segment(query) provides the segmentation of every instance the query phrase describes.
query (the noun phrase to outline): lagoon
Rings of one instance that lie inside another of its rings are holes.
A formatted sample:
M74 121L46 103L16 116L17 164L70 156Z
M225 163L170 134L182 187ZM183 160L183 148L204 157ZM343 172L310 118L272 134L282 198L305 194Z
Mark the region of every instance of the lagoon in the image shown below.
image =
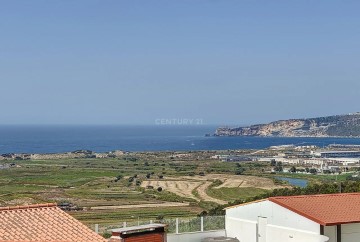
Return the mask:
M308 181L305 179L292 178L284 177L274 177L279 180L286 181L291 185L296 186L303 188L307 186L308 185Z

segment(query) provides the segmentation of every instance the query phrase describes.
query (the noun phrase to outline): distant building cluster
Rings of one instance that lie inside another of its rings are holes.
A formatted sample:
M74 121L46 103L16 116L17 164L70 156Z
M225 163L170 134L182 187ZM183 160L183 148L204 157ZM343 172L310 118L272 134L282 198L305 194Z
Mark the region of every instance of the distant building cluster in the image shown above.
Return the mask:
M247 161L251 161L254 159L248 156L232 155L215 155L210 158L215 159L217 159L223 161L231 161L236 162Z
M360 145L340 145L332 144L325 148L321 149L314 145L302 145L298 146L294 145L286 145L272 146L267 149L255 151L248 154L244 154L238 155L234 152L226 154L217 154L210 157L210 158L228 162L240 162L253 161L279 163L298 167L295 172L305 173L309 173L309 169L304 168L310 168L318 173L328 173L345 172L352 168L360 169ZM286 172L290 172L290 168L284 168L280 171ZM272 171L274 172L278 171L275 166Z
M337 157L346 158L360 158L360 151L323 151L321 152L317 152L313 155L315 155L315 157L328 158L339 158Z

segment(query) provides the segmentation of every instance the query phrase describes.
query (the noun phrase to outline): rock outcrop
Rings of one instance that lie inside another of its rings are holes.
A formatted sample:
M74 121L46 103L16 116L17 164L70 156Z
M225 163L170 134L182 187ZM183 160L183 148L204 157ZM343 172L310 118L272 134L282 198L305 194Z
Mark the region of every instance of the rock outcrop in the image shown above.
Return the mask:
M266 124L259 124L246 127L228 128L230 127L221 127L216 130L214 136L243 136L286 137L360 137L360 113L352 113L354 114L332 116L315 118L282 120L273 122Z

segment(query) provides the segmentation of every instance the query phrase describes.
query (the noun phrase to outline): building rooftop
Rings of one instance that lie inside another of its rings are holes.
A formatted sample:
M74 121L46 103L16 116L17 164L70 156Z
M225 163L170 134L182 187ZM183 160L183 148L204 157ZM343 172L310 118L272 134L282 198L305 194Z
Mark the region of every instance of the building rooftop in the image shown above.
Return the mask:
M54 204L41 204L25 206L5 207L0 207L0 241L35 241L39 242L43 241L50 242L71 242L75 241L80 242L105 242L107 240L97 234L77 220L63 211Z
M268 200L286 208L292 211L318 223L325 226L352 223L360 223L360 193L340 193L338 194L307 195L296 196L270 197Z

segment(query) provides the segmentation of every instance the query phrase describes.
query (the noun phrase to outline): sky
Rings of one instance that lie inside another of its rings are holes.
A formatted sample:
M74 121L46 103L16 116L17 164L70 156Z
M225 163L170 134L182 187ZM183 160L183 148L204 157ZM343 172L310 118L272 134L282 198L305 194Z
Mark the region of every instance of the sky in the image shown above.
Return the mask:
M0 124L155 124L157 120L178 119L198 119L203 124L233 125L263 123L281 119L314 117L360 111L359 103L360 99L360 1L298 0L257 1L253 0L190 0L126 0L58 0L52 1L42 0L0 0Z

